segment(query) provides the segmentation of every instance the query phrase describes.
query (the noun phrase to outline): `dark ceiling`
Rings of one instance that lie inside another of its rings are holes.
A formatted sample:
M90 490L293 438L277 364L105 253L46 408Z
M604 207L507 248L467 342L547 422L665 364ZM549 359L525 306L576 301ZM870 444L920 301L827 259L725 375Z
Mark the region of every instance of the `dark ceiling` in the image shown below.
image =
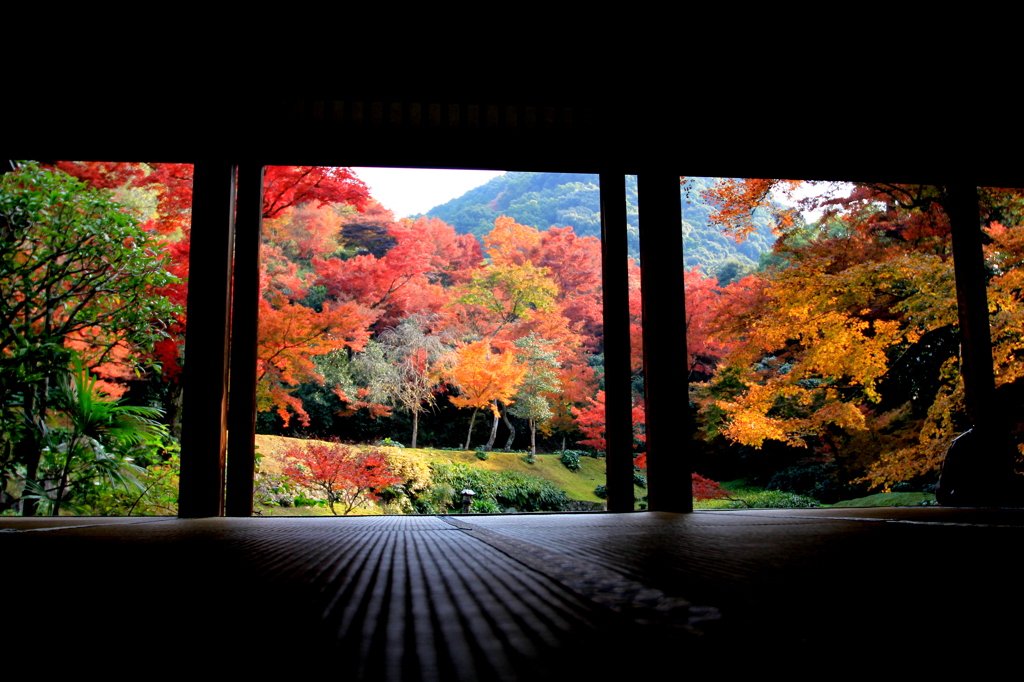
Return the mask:
M634 80L642 86L605 82L596 76L514 86L483 85L473 78L382 79L358 84L328 84L313 78L276 90L226 80L221 88L212 77L199 84L183 84L175 91L79 84L62 90L10 99L3 109L8 155L14 158L105 160L190 161L209 159L278 164L467 167L521 170L634 172L660 170L679 174L943 183L964 179L987 185L1024 185L1016 165L1023 149L1012 111L977 105L970 90L951 88L925 98L898 91L852 95L764 86L742 90L677 90L676 74Z

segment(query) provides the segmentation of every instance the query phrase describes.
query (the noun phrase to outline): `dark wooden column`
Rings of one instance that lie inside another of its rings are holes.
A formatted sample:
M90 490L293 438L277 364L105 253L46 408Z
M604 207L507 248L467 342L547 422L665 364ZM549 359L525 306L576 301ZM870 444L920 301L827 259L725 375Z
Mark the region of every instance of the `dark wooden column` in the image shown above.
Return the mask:
M608 494L608 510L614 512L632 511L634 507L632 455L632 435L628 273L627 265L628 247L626 226L625 177L622 173L607 172L600 175L602 242L602 280L607 458L606 482Z
M179 505L179 515L183 517L219 516L223 509L224 472L226 437L228 335L230 303L232 246L235 203L235 166L228 164L198 163L194 171L193 199L185 349L183 423Z
M690 468L685 448L691 443L693 430L688 405L688 382L686 352L684 288L679 175L664 171L638 174L638 191L640 210L640 236L645 392L649 509L659 511L692 512L692 497L690 493Z
M228 455L226 505L226 516L252 516L255 460L255 445L257 334L260 285L259 280L263 190L263 167L258 165L240 165L238 172L238 204L236 217L233 304L231 335L230 384L228 420Z
M995 412L993 358L986 287L987 279L985 274L977 190L973 183L961 183L948 186L945 208L950 219L959 322L961 333L962 355L962 374L964 381L966 407L974 427L989 427L988 420Z

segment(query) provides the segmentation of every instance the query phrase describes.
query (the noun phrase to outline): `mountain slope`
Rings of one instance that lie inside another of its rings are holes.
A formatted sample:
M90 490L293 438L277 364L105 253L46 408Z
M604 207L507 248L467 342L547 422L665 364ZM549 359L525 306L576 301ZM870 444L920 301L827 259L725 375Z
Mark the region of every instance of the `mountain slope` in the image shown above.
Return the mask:
M425 215L438 218L450 224L461 234L474 234L480 239L491 230L497 217L507 215L519 223L543 230L553 227L572 226L579 235L601 237L599 180L597 174L510 172L497 177L457 198L430 210ZM770 249L774 240L768 215L754 215L758 230L741 245L707 224L712 208L701 199L700 192L714 182L714 178L691 178L691 192L681 195L684 259L687 268L699 267L707 274L717 274L725 268L730 271L749 270L756 266L760 253ZM637 176L626 176L627 226L630 257L639 258L639 204Z

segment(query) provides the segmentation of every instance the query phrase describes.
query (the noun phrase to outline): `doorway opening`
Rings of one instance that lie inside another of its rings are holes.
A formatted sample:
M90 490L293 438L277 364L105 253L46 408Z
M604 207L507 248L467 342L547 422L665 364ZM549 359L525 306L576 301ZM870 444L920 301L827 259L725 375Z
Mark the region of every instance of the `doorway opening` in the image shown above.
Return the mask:
M348 170L367 185L365 195L352 200L298 202L263 222L257 439L261 460L254 501L261 514L444 513L463 509L462 490L472 490L471 512L591 510L603 509L604 463L595 411L603 377L600 192L598 176L585 174L357 168ZM408 204L414 189L424 197Z

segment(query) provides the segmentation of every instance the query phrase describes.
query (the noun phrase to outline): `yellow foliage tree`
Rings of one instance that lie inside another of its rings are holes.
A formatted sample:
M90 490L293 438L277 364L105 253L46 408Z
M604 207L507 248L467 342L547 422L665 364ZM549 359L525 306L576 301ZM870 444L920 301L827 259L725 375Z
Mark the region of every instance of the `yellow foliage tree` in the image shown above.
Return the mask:
M512 404L514 395L525 376L528 366L518 363L511 343L482 340L462 345L457 348L448 379L459 388L460 395L451 397L452 404L459 408L474 408L465 447L468 451L475 418L480 408L490 405L493 414L498 415L497 403ZM494 352L492 347L499 351Z
M868 430L880 421L875 409L882 400L880 385L899 358L921 352L922 337L937 330L957 327L952 263L940 254L909 250L904 247L885 248L852 235L830 241L829 248L805 248L786 266L741 289L746 301L732 303L714 322L712 333L734 345L710 382L696 387L709 435L719 434L734 442L759 448L769 439L800 447L829 438L829 430L849 435ZM949 423L930 411L918 443L909 446L901 441L897 450L883 451L877 461L861 463L869 469L864 479L882 486L936 466L939 432ZM948 406L956 378L946 369L940 378L942 389L939 396L920 396Z

